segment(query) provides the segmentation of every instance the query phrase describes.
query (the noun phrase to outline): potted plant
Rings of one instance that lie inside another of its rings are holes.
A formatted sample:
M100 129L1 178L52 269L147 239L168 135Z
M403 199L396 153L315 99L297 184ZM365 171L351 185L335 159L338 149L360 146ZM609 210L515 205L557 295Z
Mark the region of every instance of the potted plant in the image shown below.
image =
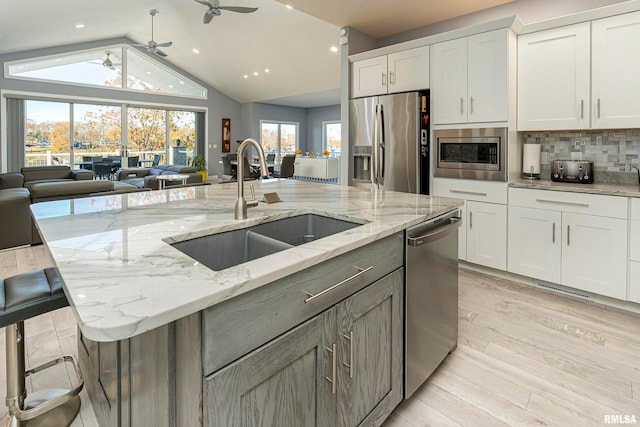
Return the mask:
M201 175L202 177L202 182L205 182L207 178L206 160L205 160L204 156L199 155L194 157L189 162L190 166L194 167L197 169L197 173Z

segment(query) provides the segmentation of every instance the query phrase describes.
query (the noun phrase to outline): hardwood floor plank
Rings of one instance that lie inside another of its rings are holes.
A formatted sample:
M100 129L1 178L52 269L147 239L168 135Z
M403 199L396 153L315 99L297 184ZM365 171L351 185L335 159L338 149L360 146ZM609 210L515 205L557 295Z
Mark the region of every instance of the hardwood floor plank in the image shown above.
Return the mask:
M410 425L415 427L440 426L461 427L458 423L443 414L420 399L411 399L403 402L398 406L394 412Z
M480 408L439 387L429 380L426 384L421 387L411 399L418 399L432 407L441 413L446 415L454 421L463 426L469 426L504 427L508 425Z
M398 415L394 412L383 422L382 427L414 427L413 425L408 422L403 418L399 415Z
M632 382L633 398L640 401L640 382Z
M545 424L552 426L565 427L568 420L572 420L572 425L578 425L581 427L590 427L588 426L598 427L602 425L602 422L597 422L584 416L584 414L578 410L574 410L566 406L559 403L533 393L531 397L527 410L544 420Z
M452 373L446 369L440 369L431 377L430 382L435 385L465 401L481 409L497 419L509 425L543 425L543 421L533 414L494 393L490 383L483 386L479 386L475 384L467 378Z
M598 411L594 416L600 419L606 413L619 413L634 414L640 411L636 401L607 389L577 376L569 374L560 369L547 365L509 348L491 342L487 348L485 353L500 360L546 380L558 387L563 387L587 399L591 403L593 408L607 408L605 412ZM585 411L593 410L588 406L580 406Z

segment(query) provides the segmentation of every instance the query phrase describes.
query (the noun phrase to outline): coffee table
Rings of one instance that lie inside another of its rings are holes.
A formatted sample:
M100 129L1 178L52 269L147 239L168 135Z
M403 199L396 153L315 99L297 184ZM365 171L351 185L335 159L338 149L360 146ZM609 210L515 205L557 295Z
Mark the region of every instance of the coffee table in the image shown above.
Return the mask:
M189 175L181 174L164 174L162 175L158 175L156 179L158 180L158 186L160 190L165 189L166 185L166 181L176 181L180 180L184 186L187 182L188 177L189 179Z

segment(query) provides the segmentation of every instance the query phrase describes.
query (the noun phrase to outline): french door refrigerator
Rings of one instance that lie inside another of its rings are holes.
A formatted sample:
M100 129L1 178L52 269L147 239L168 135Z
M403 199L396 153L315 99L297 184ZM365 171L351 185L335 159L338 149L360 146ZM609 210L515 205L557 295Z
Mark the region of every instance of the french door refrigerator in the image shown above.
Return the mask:
M429 91L394 94L354 99L350 101L350 119L349 140L353 168L352 183L356 186L374 186L381 189L412 193L429 194Z

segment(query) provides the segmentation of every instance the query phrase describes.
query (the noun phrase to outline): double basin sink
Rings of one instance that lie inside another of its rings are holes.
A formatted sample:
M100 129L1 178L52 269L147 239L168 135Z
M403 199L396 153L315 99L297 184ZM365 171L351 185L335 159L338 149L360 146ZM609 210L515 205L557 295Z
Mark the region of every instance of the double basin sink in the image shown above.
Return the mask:
M249 227L201 237L171 244L176 248L202 264L215 271L219 271L281 251L357 227L360 223L314 214L304 214L287 218L272 221Z

